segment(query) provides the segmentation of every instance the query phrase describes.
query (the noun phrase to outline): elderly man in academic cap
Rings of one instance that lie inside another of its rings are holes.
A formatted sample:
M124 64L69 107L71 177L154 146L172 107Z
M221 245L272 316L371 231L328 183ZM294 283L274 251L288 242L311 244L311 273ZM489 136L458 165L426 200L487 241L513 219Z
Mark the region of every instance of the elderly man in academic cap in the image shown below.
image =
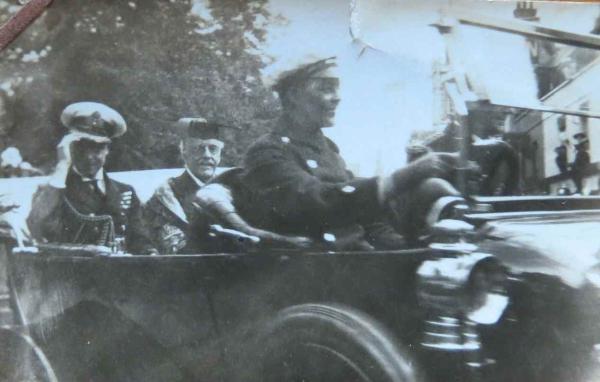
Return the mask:
M94 102L79 102L70 105L63 110L60 120L69 131L58 146L59 162L48 184L40 186L33 198L32 209L28 218L28 222L33 238L39 242L81 244L90 244L109 247L116 251L121 251L136 254L154 254L158 252L150 244L149 236L143 222L140 202L134 190L131 186L113 180L106 173L104 167L109 151L111 141L126 132L126 124L122 116L115 110L103 104Z
M197 118L181 118L177 123L177 128L180 135L180 151L185 165L184 169L180 175L169 179L157 189L145 207L145 216L159 248L163 253L191 253L203 250L203 241L206 237L208 227L206 220L199 216L202 212L195 202L195 194L215 177L217 167L221 160L221 155L224 145L222 126L199 117Z
M394 249L406 245L402 237L391 228L386 217L393 201L396 213L392 216L400 217L401 223L396 227L406 227L410 230L424 222L427 209L434 201L443 196L459 197L458 192L446 181L434 177L450 177L455 166L456 156L449 154L427 154L387 177L357 178L348 171L336 145L322 133L322 129L333 126L336 109L340 100L338 96L339 78L332 72L336 65L334 57L304 65L282 74L274 87L279 96L283 109L283 115L274 131L262 137L250 147L245 160L245 183L252 196L239 209L253 226L286 234L305 235L318 242L331 245L336 249ZM409 236L415 236L417 232L410 232Z

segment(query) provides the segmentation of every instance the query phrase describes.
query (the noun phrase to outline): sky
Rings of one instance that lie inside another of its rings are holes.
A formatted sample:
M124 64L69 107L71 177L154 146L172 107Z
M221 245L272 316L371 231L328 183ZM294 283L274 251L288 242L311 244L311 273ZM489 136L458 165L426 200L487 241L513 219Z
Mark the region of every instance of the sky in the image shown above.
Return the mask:
M289 69L302 62L333 56L338 58L341 102L337 113L335 126L324 130L338 145L350 169L361 176L384 175L405 164L405 147L413 130L432 129L433 102L432 63L445 56L445 44L435 28L428 25L438 20L441 9L466 9L474 13L512 20L515 2L506 1L460 0L330 0L299 2L294 0L272 0L268 8L275 15L282 15L288 21L269 24L267 41L261 49L274 60L262 73L268 82L282 70ZM523 41L497 33L464 29L465 40L472 42L460 52L468 58L466 67L477 68L486 81L496 81L502 90L497 96L508 99L515 96L507 77L523 88L518 95L522 99L534 96L533 78L529 72L514 72L514 62L527 63L528 51ZM590 32L600 11L600 5L536 3L541 24L582 33Z

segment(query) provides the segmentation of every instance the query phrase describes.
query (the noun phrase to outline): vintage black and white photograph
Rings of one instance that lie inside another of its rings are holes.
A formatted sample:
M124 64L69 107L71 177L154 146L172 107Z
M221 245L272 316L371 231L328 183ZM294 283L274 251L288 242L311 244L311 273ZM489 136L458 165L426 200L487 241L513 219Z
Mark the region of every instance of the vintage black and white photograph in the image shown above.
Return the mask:
M600 382L600 3L551 1L409 0L0 0L0 382L185 382L189 381L228 382Z

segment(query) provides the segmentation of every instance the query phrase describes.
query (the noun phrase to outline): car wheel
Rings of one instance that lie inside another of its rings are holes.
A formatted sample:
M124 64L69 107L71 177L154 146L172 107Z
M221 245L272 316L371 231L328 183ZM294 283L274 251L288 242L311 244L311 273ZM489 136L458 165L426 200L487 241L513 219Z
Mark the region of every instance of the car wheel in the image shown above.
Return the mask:
M258 345L260 357L259 368L260 381L305 381L382 382L410 382L419 381L416 365L406 351L397 346L393 337L385 329L369 316L345 307L319 304L305 304L284 309L264 332Z

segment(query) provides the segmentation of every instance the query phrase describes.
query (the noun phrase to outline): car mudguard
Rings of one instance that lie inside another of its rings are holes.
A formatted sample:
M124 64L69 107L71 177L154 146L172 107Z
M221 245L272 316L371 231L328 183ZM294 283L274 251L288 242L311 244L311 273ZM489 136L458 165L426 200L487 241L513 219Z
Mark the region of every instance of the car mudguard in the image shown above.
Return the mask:
M398 382L414 382L422 380L416 363L411 355L394 337L390 332L371 317L361 312L342 305L314 304L301 304L284 309L264 327L257 339L253 353L255 370L252 371L259 380L268 381L294 380L343 381Z

